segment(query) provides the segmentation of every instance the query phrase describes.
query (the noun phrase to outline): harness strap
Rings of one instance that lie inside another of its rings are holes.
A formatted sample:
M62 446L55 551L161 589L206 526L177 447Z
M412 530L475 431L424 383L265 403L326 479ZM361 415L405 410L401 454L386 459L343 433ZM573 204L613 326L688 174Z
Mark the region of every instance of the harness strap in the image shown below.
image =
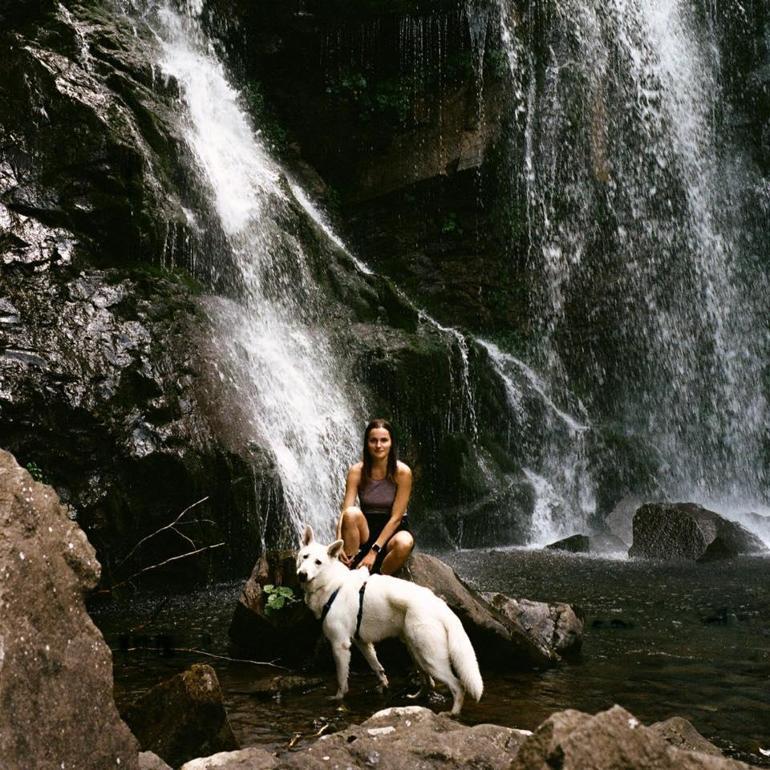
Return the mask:
M320 620L322 624L323 623L330 610L332 605L338 594L341 586L332 593L327 601L323 606Z
M354 638L359 638L359 633L362 620L363 612L363 607L364 595L367 583L367 581L364 581L359 591L359 606L358 610L356 628Z

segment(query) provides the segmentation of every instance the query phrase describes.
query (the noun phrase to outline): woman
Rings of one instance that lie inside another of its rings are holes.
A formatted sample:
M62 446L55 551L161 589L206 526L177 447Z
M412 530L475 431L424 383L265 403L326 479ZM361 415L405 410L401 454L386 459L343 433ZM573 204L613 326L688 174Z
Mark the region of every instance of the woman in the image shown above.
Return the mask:
M367 425L364 435L363 460L351 466L347 475L345 495L336 535L344 541L343 561L351 568L366 567L373 573L393 574L404 564L414 545L414 541L409 531L406 511L412 487L412 473L409 467L397 459L397 452L390 423L383 419L374 419ZM356 497L360 503L360 507L356 505Z

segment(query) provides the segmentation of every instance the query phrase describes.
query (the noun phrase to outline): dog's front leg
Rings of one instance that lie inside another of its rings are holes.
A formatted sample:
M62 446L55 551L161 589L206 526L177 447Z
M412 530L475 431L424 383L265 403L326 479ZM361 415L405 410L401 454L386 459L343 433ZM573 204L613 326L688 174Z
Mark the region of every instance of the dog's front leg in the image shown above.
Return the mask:
M332 649L335 660L337 674L338 690L334 698L336 700L342 700L348 691L348 683L349 667L351 655L351 645L350 641L346 640L340 642L336 642L332 645Z
M373 643L367 643L357 640L356 644L373 671L377 676L383 688L388 688L389 684L385 671L377 657Z

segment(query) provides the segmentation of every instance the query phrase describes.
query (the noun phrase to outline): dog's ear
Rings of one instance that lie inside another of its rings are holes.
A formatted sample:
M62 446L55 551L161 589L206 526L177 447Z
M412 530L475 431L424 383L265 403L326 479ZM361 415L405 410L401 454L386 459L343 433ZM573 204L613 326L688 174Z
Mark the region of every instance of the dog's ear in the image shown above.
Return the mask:
M344 541L340 539L334 542L328 546L327 551L328 556L332 559L336 559L341 552L344 545Z
M303 535L301 539L301 546L303 547L309 544L314 541L314 534L312 529L310 525L306 525Z

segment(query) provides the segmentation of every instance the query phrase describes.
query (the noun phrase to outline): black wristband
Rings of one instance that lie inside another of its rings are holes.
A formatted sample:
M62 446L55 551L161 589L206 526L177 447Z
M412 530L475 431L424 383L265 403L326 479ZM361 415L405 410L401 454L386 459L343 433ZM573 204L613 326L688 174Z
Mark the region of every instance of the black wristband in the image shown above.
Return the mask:
M376 543L375 543L371 546L371 550L378 554L381 552L382 548Z

